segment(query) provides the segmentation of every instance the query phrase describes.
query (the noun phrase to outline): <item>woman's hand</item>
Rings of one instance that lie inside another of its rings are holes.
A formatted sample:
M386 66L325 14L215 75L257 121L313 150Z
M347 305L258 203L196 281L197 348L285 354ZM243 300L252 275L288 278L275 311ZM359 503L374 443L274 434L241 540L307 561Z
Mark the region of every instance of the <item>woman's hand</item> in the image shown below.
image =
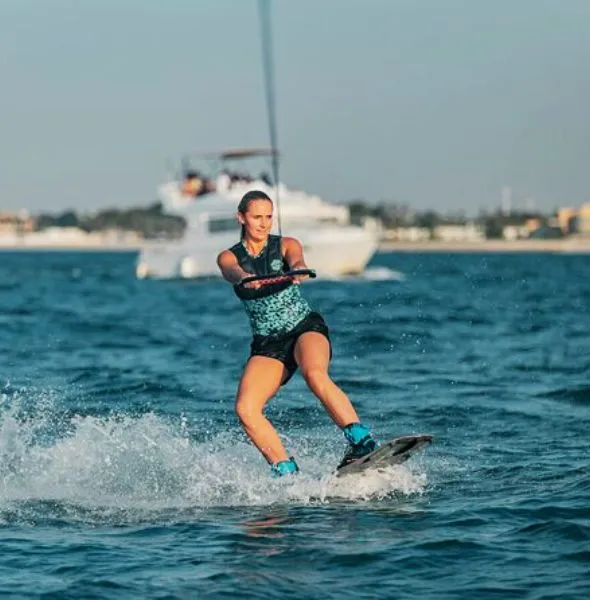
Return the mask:
M299 284L307 279L309 279L309 275L305 274L300 274L302 275L298 275L292 276L293 281L295 284Z
M258 289L263 285L263 281L249 281L251 282L242 283L238 284L240 285L244 288L251 289ZM250 276L249 274L248 277Z
M294 281L295 277L288 275L278 275L274 277L237 284L242 287L252 289L258 289L267 285L269 285L289 281ZM252 277L249 274L248 277ZM242 279L248 279L246 277Z

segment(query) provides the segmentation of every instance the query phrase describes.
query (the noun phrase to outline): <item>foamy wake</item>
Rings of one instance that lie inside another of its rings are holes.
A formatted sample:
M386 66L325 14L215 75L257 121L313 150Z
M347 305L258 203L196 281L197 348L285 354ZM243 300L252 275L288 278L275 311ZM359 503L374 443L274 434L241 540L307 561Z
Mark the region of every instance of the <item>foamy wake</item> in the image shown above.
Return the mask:
M0 515L15 505L34 502L74 505L85 511L113 509L134 513L214 507L257 506L291 503L304 504L329 502L335 499L355 501L384 498L392 495L422 493L426 483L425 474L415 474L403 467L395 467L368 475L337 478L329 475L329 469L337 462L341 444L333 452L323 449L313 440L303 436L290 438L289 445L297 454L303 474L295 478L276 479L270 478L268 467L257 452L238 430L217 434L210 441L196 442L189 436L185 419L171 420L155 414L137 416L123 415L108 417L80 416L64 416L46 407L34 416L26 415L12 402L0 398Z
M405 276L403 272L388 268L389 267L371 267L366 269L362 275L363 278L370 280L390 280L401 281L405 280Z
M369 267L361 273L357 275L345 275L337 276L333 275L329 276L323 275L322 280L355 282L376 281L404 281L406 277L404 273L387 267Z

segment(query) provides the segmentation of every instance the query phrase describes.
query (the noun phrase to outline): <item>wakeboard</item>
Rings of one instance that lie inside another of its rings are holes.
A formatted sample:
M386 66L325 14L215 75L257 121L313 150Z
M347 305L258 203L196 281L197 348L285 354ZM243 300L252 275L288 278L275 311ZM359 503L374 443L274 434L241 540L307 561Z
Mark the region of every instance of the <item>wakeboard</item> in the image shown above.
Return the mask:
M406 461L414 454L422 449L433 441L433 436L429 435L410 435L408 436L398 437L381 444L376 450L338 469L335 474L338 477L351 474L356 474L385 467L400 464Z

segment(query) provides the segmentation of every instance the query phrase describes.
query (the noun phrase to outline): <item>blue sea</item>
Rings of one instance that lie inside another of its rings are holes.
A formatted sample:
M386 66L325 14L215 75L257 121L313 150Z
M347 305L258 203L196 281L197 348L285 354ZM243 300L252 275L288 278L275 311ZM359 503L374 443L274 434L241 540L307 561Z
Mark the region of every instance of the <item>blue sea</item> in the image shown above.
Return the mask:
M331 329L334 351L331 373L381 440L416 432L435 435L435 443L403 465L382 472L336 479L330 475L346 449L343 438L298 376L269 404L268 413L303 470L299 477L276 480L243 433L232 410L236 385L248 352L249 332L246 318L229 285L221 281L136 281L133 253L0 253L0 597L58 599L191 599L195 598L358 599L588 599L590 590L590 255L393 253L377 255L363 277L305 282L304 290L312 305L323 313Z

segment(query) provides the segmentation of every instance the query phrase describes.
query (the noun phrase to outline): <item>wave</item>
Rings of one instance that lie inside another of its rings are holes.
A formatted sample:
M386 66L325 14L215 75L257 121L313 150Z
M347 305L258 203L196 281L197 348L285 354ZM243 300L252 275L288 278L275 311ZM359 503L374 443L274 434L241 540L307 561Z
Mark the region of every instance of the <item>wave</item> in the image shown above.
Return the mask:
M403 281L407 278L404 273L387 267L376 267L369 267L361 273L357 275L345 275L339 276L333 275L321 277L323 281L340 281L353 282L376 281Z
M367 476L337 479L329 474L326 465L334 465L339 457L335 449L327 448L308 435L295 432L288 445L296 452L303 474L295 478L274 480L270 477L268 467L257 451L238 430L220 432L203 441L196 442L190 433L187 418L170 419L157 414L96 416L60 413L48 400L33 415L18 402L9 402L5 396L0 403L0 521L41 520L66 515L68 520L103 520L111 515L130 520L144 519L147 514L189 511L214 507L263 506L285 503L297 504L326 503L336 499L356 502L399 494L422 493L426 484L425 473L414 474L405 467L397 467Z
M556 389L538 395L560 401L568 402L573 404L586 405L590 405L590 386L582 384L580 385Z

